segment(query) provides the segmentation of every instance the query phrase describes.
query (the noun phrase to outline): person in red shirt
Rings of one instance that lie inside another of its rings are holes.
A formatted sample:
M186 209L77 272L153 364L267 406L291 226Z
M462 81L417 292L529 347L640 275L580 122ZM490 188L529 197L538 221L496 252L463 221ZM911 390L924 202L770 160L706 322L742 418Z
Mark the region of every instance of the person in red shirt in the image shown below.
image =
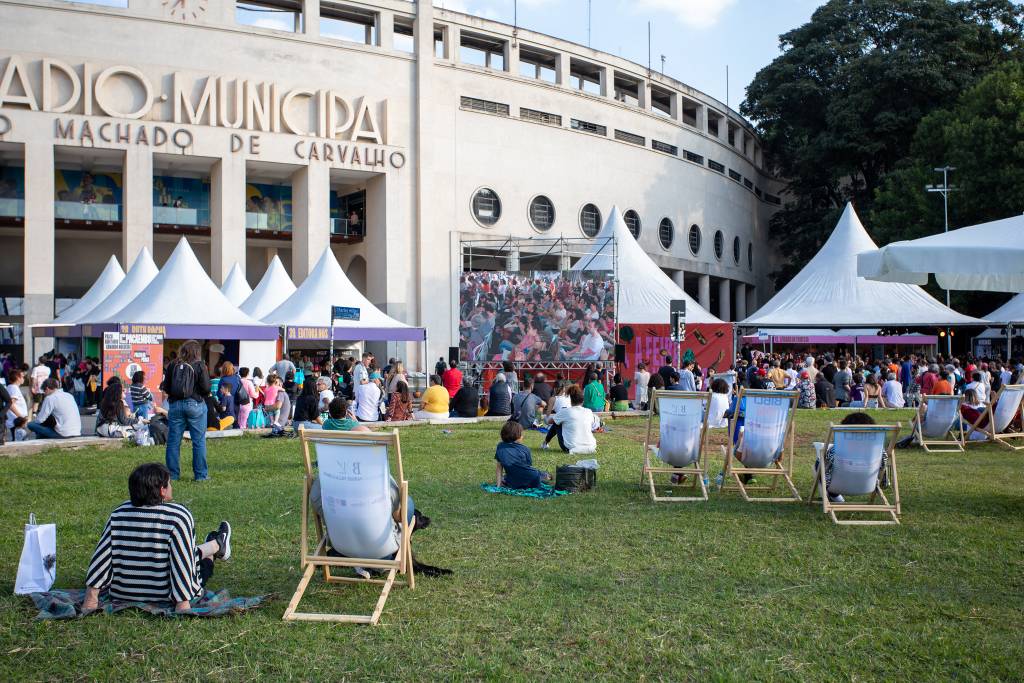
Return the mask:
M928 366L928 370L922 375L920 383L922 394L927 395L931 395L935 394L934 386L938 379L938 366L934 364Z
M449 362L449 367L442 375L442 381L443 385L448 392L452 400L462 385L463 376L461 372L458 368L455 359Z

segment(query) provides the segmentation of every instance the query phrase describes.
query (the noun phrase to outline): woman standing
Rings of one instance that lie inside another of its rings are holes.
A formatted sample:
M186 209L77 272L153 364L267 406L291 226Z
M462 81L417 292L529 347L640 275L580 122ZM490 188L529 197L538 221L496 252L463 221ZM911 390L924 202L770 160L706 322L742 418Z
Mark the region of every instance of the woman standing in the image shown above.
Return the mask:
M238 376L244 390L249 397L249 403L238 406L238 419L237 426L243 430L247 428L248 419L254 405L259 395L257 390L249 376L249 368L243 367L239 369Z
M645 362L639 362L634 376L635 396L635 401L639 410L646 410L648 406L648 388L651 375L647 370Z
M193 454L192 464L195 481L209 480L206 457L207 406L205 400L210 394L210 379L207 367L200 359L202 351L198 341L188 340L180 347L178 360L167 366L161 388L168 397L168 437L165 454L166 464L173 480L180 479L180 448L184 430L189 429Z
M399 383L404 383L408 386L408 381L402 360L398 360L394 364L391 371L388 376L386 393L389 396L396 392Z

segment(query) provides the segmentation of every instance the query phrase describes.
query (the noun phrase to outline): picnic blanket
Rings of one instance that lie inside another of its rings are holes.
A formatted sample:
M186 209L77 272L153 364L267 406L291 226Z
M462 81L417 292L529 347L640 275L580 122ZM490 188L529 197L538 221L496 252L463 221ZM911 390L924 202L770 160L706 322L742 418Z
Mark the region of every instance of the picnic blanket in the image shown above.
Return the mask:
M170 602L152 603L127 601L110 598L106 592L101 593L98 610L84 614L81 607L85 597L85 589L71 589L34 593L30 596L40 611L35 619L40 620L81 618L96 613L112 614L127 609L139 609L154 615L169 617L219 617L238 613L256 608L272 596L266 595L251 597L231 597L227 590L213 591L207 590L203 596L192 600L192 613L179 614L174 611L175 604Z
M481 488L488 493L496 493L521 497L538 498L547 498L566 495L569 495L570 491L556 490L552 485L541 484L538 488L516 489L485 483L481 483Z

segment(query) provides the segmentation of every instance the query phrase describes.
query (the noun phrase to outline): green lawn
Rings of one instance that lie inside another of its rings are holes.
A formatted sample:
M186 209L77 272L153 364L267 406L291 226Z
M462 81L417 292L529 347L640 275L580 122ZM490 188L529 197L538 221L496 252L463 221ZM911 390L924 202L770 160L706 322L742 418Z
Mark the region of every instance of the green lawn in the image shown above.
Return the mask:
M542 501L484 494L478 485L494 476L493 452L500 423L458 426L450 436L430 426L401 429L405 468L416 502L435 522L413 540L420 559L455 570L451 578L419 580L416 591L395 588L378 627L281 622L281 614L297 582L302 465L296 440L247 438L210 442L210 483L176 483L176 499L192 508L200 535L226 517L234 523L233 559L221 565L210 586L242 595L274 592L268 606L242 617L211 620L166 620L132 612L71 622L36 623L29 599L11 595L21 543L21 528L29 512L58 525L58 587L82 587L88 561L108 512L126 498L126 477L136 463L163 459L162 448L53 453L0 460L0 680L482 679L851 680L1019 680L1024 662L1024 455L994 446L972 446L966 456L897 450L904 516L900 527L838 527L806 504L750 504L734 493L713 493L709 503L653 504L638 486L644 419L611 421L611 431L599 437L599 486L595 492ZM364 587L331 587L315 579L303 607L369 611L374 595ZM800 412L796 481L805 499L811 483L811 441L825 438L829 414ZM539 434L527 434L538 465L551 469L569 457L539 449Z

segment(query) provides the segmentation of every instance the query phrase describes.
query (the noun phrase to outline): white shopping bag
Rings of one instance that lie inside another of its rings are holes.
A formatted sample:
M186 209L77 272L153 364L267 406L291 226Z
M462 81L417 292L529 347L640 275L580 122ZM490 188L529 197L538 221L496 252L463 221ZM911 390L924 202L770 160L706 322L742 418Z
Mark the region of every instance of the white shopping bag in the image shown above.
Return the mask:
M14 593L20 595L48 591L55 581L56 569L56 524L36 525L35 514L30 514L29 522L25 527L25 538L16 579Z

